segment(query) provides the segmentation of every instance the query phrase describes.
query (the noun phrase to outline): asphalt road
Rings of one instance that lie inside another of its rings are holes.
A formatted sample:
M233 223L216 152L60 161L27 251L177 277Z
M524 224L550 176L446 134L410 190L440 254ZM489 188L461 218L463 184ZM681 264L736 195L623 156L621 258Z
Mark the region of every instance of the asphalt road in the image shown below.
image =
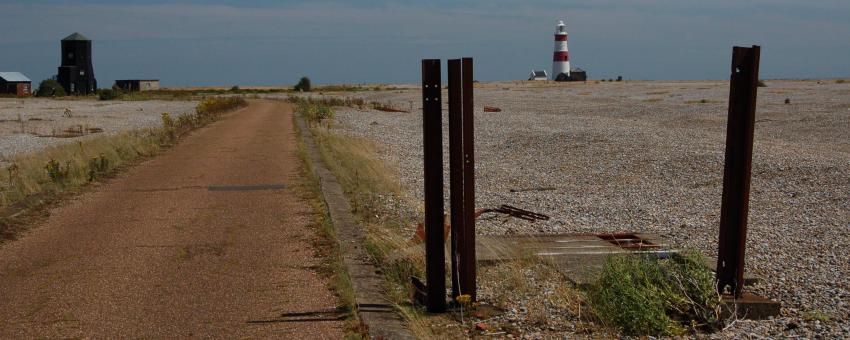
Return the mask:
M320 263L313 246L312 208L291 185L299 180L299 163L290 106L280 102L253 102L249 107L196 132L166 153L143 163L52 211L48 220L17 239L0 246L0 338L180 338L187 337L218 338L342 338L344 321L331 321L337 314L312 314L335 308L339 303L315 269Z

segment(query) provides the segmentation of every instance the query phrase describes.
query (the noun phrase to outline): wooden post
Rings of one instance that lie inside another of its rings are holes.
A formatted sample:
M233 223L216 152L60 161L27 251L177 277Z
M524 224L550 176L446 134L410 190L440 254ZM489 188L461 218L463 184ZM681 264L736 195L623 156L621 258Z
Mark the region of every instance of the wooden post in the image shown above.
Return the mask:
M424 224L425 229L427 298L427 311L434 313L442 312L446 310L445 291L444 219L443 194L442 128L441 76L439 59L424 59L422 63L423 130L424 176L425 219Z
M760 52L760 46L752 46L751 48L733 47L732 69L730 88L726 142L724 175L718 253L718 259L716 275L718 292L723 293L728 287L735 298L740 298L743 290L743 279L751 172L752 154Z

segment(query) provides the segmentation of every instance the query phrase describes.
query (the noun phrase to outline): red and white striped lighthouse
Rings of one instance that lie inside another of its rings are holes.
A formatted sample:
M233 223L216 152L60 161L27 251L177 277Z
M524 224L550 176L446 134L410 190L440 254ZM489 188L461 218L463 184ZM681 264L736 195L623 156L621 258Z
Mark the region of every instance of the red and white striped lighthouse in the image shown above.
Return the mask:
M570 68L567 38L568 37L563 20L559 20L556 26L555 35L554 34L555 39L553 60L552 77L553 80L558 79L562 73L568 79L570 75Z

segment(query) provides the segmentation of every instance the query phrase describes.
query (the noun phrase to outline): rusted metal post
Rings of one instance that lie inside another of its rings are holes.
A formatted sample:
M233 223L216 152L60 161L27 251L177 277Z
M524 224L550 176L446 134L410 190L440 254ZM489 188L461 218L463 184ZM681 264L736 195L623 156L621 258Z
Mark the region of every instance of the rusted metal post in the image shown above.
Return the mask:
M464 173L462 127L462 104L461 59L448 60L448 90L449 102L448 106L449 132L450 191L451 213L451 248L450 252L452 293L453 300L459 295L458 254L459 241L464 224L464 206L463 202L464 188Z
M460 277L460 288L461 294L471 295L472 301L477 301L476 265L475 220L475 172L474 149L473 74L473 58L462 58L462 132L464 169L463 174L463 227L459 241L460 253L459 269Z
M425 229L427 298L427 311L434 313L442 312L446 310L445 292L445 264L444 241L443 172L442 149L442 124L441 75L439 59L423 59L422 64L423 129L424 177L425 215L424 225Z
M752 154L759 67L760 47L755 45L750 48L734 47L732 61L725 156L725 162L718 253L718 259L716 275L718 292L723 293L728 287L735 298L740 298L743 291L743 279L751 172Z

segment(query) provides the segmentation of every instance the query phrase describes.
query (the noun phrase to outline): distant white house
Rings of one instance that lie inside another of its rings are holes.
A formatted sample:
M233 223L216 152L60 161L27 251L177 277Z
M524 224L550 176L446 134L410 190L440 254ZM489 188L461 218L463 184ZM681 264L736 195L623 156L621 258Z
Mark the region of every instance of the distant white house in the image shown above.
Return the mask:
M528 80L548 80L548 75L546 71L544 70L532 70L532 71Z

